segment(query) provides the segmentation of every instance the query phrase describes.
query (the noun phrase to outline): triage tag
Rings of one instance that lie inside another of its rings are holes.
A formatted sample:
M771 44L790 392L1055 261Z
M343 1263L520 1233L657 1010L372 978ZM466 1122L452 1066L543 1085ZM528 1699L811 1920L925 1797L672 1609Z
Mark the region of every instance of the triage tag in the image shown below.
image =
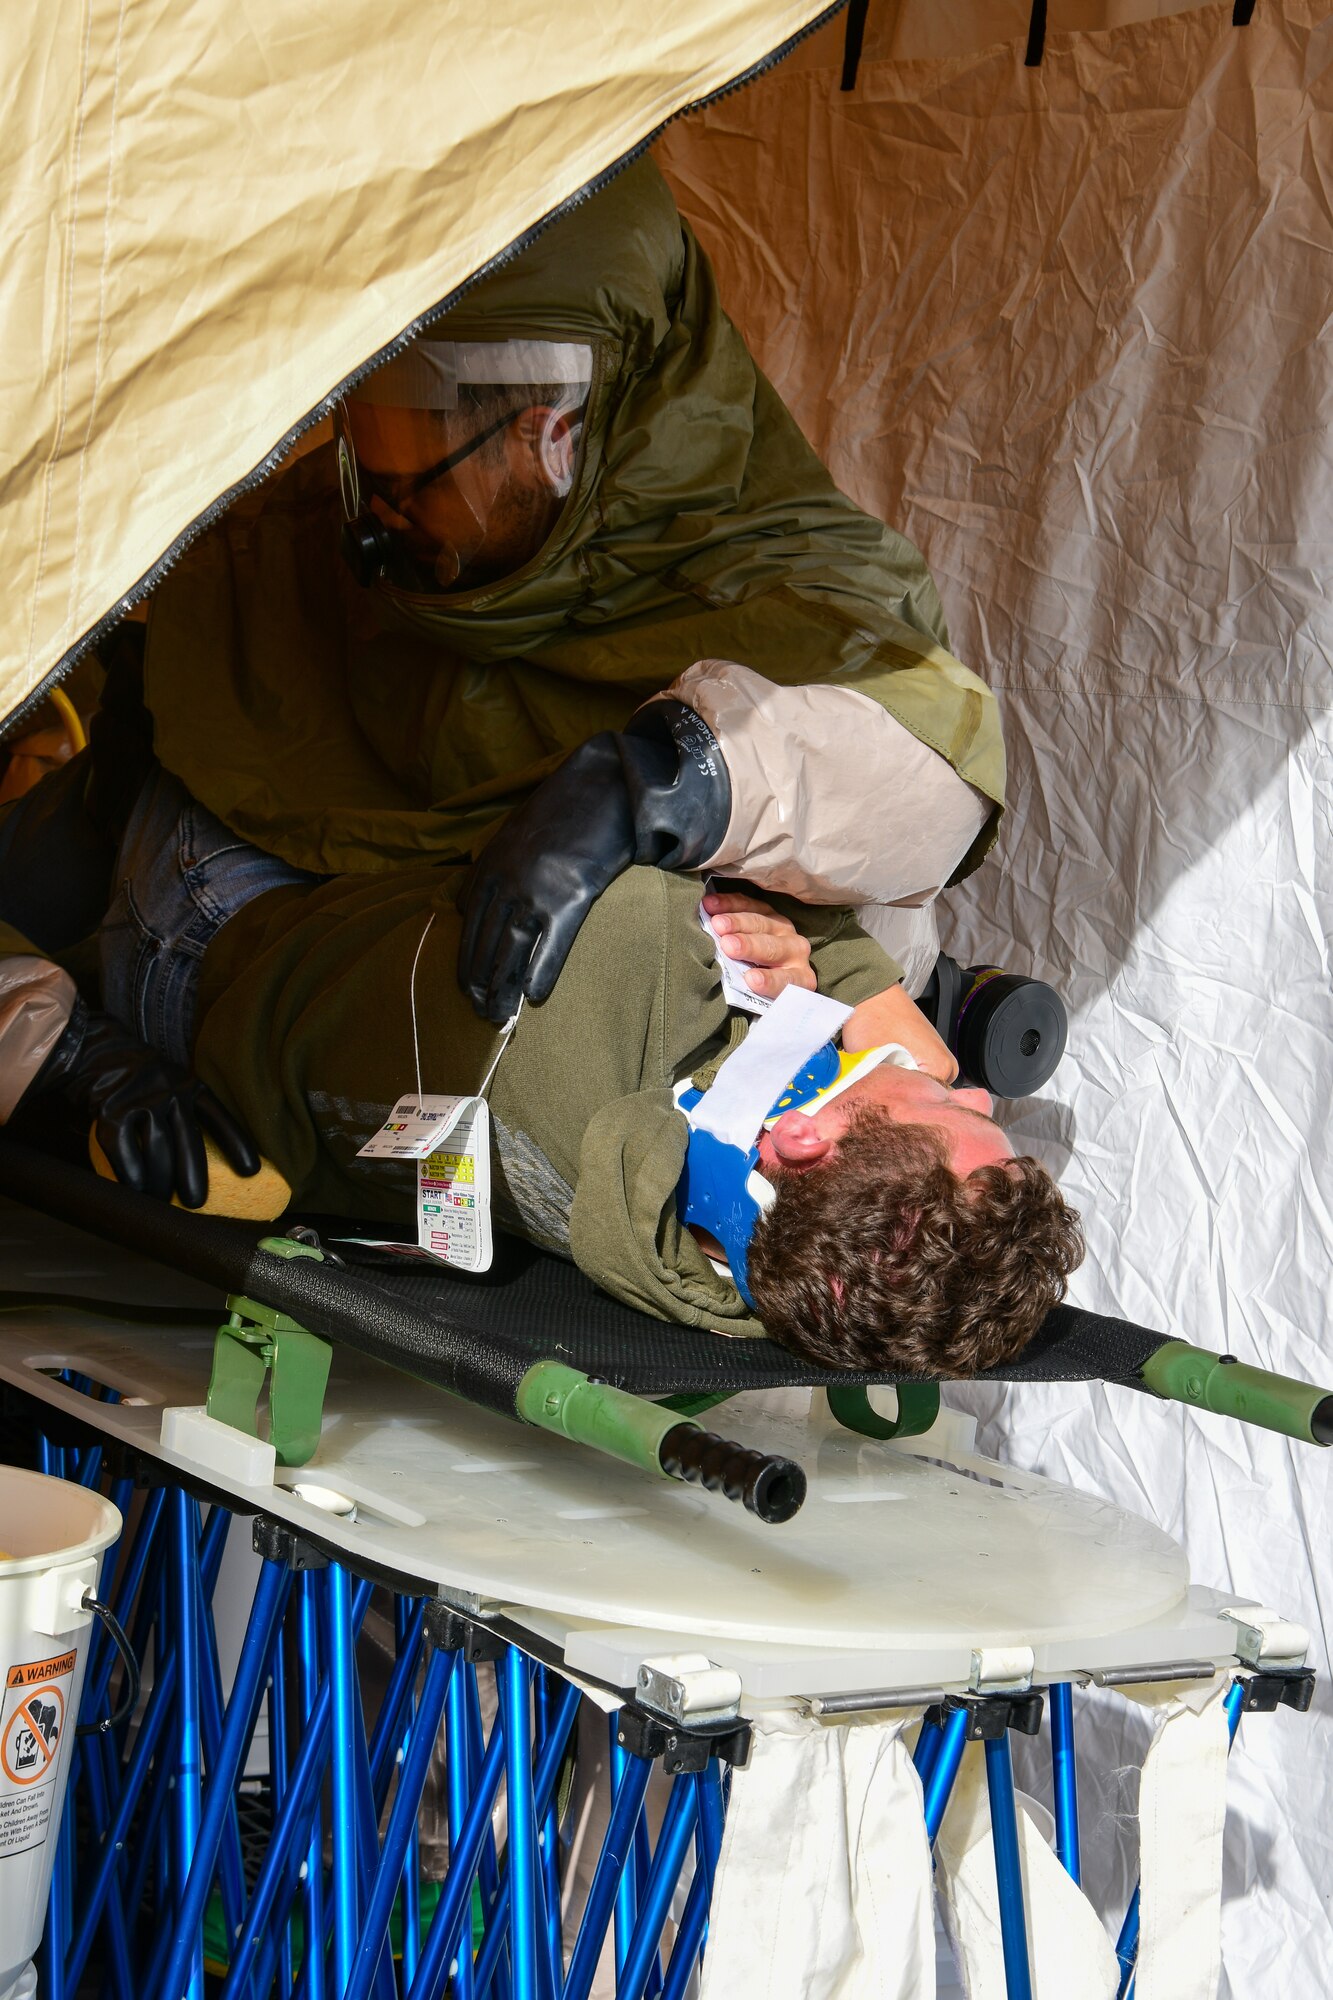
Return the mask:
M755 992L746 983L744 974L753 968L749 962L733 959L723 950L719 934L701 902L698 913L700 925L713 943L716 961L721 977L723 996L728 1006L757 1015L765 1014L773 1004L773 1000ZM712 887L711 883L706 886L706 891Z
M430 1155L417 1158L417 1207L418 1247L432 1257L462 1270L483 1271L490 1267L493 1253L490 1214L489 1110L484 1098L467 1098Z
M382 1127L359 1150L357 1158L422 1159L449 1136L465 1108L474 1104L477 1099L455 1095L410 1093L398 1099Z

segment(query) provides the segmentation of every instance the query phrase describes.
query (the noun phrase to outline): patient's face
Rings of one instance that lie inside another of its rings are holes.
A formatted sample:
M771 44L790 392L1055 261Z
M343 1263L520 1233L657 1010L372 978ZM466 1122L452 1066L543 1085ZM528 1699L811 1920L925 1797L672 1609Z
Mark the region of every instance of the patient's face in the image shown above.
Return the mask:
M1015 1156L1010 1141L991 1116L992 1100L983 1089L952 1089L925 1073L883 1064L811 1116L799 1111L788 1111L759 1139L760 1165L776 1171L800 1170L821 1164L834 1152L857 1108L872 1106L898 1123L932 1127L944 1142L952 1170L963 1177L983 1166L1003 1163Z

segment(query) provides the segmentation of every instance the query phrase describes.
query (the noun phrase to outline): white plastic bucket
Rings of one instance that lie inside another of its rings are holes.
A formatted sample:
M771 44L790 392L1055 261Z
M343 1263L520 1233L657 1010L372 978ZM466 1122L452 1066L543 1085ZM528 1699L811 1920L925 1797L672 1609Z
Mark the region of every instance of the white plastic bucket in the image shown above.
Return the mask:
M89 1648L92 1614L82 1608L84 1592L97 1587L99 1554L121 1533L121 1515L107 1500L75 1483L0 1465L0 2000L14 2000L30 1991L28 1964L40 1941Z

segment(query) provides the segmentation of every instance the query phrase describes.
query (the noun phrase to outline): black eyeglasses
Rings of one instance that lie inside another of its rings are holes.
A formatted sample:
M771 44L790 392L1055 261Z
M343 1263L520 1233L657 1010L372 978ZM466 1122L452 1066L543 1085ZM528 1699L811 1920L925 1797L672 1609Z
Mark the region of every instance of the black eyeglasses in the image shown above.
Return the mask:
M376 496L395 511L401 511L402 504L444 476L473 454L508 425L527 406L521 404L508 410L486 428L427 468L415 474L401 475L373 472L356 458L357 481L366 496Z

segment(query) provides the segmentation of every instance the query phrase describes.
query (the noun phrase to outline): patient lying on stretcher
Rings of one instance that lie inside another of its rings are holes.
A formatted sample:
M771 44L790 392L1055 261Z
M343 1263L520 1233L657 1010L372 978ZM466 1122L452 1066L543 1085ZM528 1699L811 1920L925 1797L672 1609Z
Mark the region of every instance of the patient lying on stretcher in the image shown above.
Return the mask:
M229 919L207 950L199 973L193 1058L198 1076L286 1176L298 1207L409 1230L417 1214L413 1163L358 1155L406 1092L477 1093L487 1077L495 1225L568 1257L618 1299L656 1316L734 1334L766 1333L821 1365L965 1375L1010 1359L1035 1331L1083 1253L1077 1219L1036 1161L1015 1159L984 1092L952 1089L955 1061L897 982L899 969L844 910L795 905L716 907L718 915L761 925L751 949L774 963L750 984L811 984L843 1009L837 1045L817 1049L753 1112L753 1124L710 1196L694 1138L699 1102L757 1025L728 1003L714 942L701 925L699 880L646 867L627 870L594 905L549 1000L523 1009L508 1036L477 1015L455 981L461 871L428 867L268 890Z

